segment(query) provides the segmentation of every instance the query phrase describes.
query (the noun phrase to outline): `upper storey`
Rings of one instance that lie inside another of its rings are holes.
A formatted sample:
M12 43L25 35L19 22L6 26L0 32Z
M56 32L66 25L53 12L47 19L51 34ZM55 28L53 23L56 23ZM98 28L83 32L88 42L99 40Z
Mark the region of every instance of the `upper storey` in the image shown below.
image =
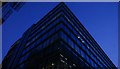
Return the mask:
M114 65L104 52L97 43L92 37L89 33L85 28L75 16L65 4L65 3L62 2L58 5L39 21L35 24L34 24L26 31L21 39L21 42L19 46L21 46L20 51L21 49L19 56L17 53L17 56L21 58L20 60L20 61L24 60L22 58L24 58L25 54L27 54L30 49L34 50L33 49L33 47L43 47L44 44L46 44L47 40L48 37L50 37L52 38L50 39L48 39L48 40L53 41L51 40L55 38L58 37L59 34L55 36L51 35L51 36L48 35L55 33L56 33L56 30L62 29L62 32L60 34L62 33L63 34L59 36L62 37L62 39L66 39L66 43L69 39L69 41L72 41L67 43L72 46L72 45L76 48L74 48L73 49L76 51L84 58L85 58L85 60L92 64L92 62L94 62L93 64L97 64L92 66L94 66L98 65L100 67L105 67L110 68L115 67ZM42 43L43 43L42 41L44 41L43 46ZM85 56L86 55L87 55L87 59ZM92 61L89 61L91 58ZM81 47L79 48L76 47ZM22 52L22 57L21 55ZM84 52L85 54L85 55L84 54L83 56ZM20 64L22 63L21 61ZM73 43L71 44L69 43ZM39 46L40 44L41 46ZM81 53L82 51L83 53ZM88 59L89 58L90 58L89 60ZM18 62L17 60L16 62ZM52 37L55 37L53 38Z
M85 28L81 23L70 10L65 4L65 3L62 2L59 4L54 8L47 14L37 23L33 25L31 29L30 28L31 32L28 34L31 36L28 40L32 38L33 37L34 37L33 33L36 34L38 33L36 32L41 31L38 29L42 29L47 28L48 25L51 21L51 23L56 20L60 17L62 18L60 20L64 22L65 21L64 19L68 20L67 21L67 24L71 24L73 27L73 28L79 33L75 35L83 42L84 46L85 45L93 52L97 59L106 66L111 67L115 67L113 63L112 62L105 53L94 39Z

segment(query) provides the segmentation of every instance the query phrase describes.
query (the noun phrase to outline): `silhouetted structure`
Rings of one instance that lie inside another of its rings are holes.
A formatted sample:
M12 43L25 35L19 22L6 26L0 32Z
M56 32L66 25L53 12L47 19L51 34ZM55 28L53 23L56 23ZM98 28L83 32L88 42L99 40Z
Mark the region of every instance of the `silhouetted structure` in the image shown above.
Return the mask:
M25 2L2 2L2 8L0 8L1 11L2 9L2 18L1 17L0 19L2 19L2 24L3 22L4 24L5 20L7 20L10 15L15 11L19 11L19 9L23 6Z
M112 62L100 47L97 43L92 37L89 33L79 21L73 14L70 10L64 3L61 3L58 5L44 17L37 23L32 25L23 35L17 42L15 42L10 50L6 56L3 62L3 69L79 69L83 68L84 69L88 68L93 69L95 68L100 69L116 69L115 65Z

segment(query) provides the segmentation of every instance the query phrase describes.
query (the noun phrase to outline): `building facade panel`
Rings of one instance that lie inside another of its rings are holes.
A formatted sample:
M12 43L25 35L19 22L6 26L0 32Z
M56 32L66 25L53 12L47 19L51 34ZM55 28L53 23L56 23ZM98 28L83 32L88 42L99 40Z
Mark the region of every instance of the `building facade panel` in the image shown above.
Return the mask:
M9 68L16 69L31 69L29 68L36 69L62 69L60 68L67 69L82 69L80 68L86 69L84 68L95 69L116 69L115 65L114 65L108 57L89 33L81 23L70 10L64 3L61 3L58 5L46 15L39 21L35 24L32 25L23 35L18 46L19 46L19 50L17 54L16 55L15 59L13 59L12 61L14 60L14 64L11 66L10 66L7 68L3 66L3 68L1 69L11 69ZM10 52L6 55L12 54L14 54ZM3 62L8 62L4 60ZM8 63L4 63L4 66L6 64ZM9 59L8 57L7 59Z

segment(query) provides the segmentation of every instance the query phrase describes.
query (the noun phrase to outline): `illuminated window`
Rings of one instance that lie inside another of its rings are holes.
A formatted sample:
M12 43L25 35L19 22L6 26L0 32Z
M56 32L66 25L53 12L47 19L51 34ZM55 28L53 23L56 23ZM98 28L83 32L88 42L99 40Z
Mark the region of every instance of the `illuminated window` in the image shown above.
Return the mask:
M61 62L65 63L65 61L61 60Z
M67 60L67 58L64 59Z
M77 37L80 38L80 36Z
M75 66L77 65L73 64L74 67L77 67Z
M54 63L52 63L52 66L54 66Z
M87 44L87 48L90 49L90 48Z
M82 43L85 43L84 39L83 41L82 39Z
M64 55L60 54L61 57L64 57L62 56Z

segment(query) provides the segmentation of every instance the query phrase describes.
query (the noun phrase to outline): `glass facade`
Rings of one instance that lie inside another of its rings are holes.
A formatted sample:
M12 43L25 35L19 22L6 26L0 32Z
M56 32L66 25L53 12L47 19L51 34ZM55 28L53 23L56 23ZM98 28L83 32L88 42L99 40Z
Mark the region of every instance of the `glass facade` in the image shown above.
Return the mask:
M16 57L11 61L14 61L12 65L11 63L6 67L4 67L5 64L8 64L4 62L7 62L8 58L3 61L3 67L2 69L31 69L29 68L36 69L82 69L80 68L86 69L84 68L95 69L116 69L115 65L112 62L107 56L97 43L92 37L89 33L79 21L73 14L70 10L64 3L61 3L58 5L43 18L37 23L33 25L24 33L22 38L21 38L19 43L17 47L19 47L18 50L15 48L13 48L17 51ZM9 56L9 53L11 54L14 54L10 52L8 53L7 56ZM16 52L14 50L12 51ZM9 59L11 60L10 57Z

